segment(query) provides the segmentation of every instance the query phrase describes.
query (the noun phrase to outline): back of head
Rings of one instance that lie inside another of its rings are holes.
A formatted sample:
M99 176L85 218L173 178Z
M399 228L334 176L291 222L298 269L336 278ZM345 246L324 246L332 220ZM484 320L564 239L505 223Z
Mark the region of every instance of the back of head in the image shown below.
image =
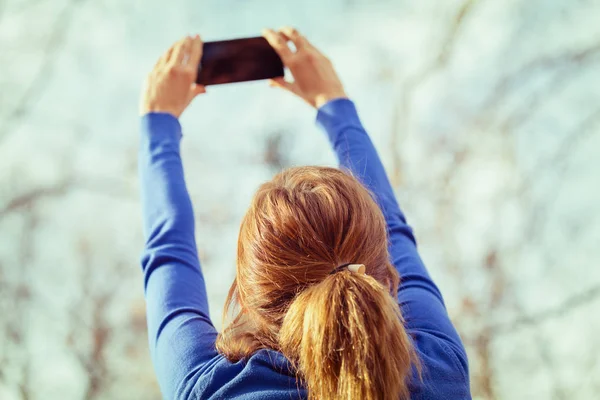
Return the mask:
M224 315L236 314L217 340L217 349L233 361L249 356L259 349L268 348L280 351L295 365L299 378L305 382L310 398L321 399L359 399L409 398L407 383L413 366L418 364L411 342L403 327L399 308L395 299L399 278L389 259L385 221L380 210L368 191L353 177L337 169L322 167L300 167L284 171L260 187L242 223L238 243L238 262L236 278L230 290ZM344 270L332 274L336 267L346 263L357 263L366 265L366 275Z

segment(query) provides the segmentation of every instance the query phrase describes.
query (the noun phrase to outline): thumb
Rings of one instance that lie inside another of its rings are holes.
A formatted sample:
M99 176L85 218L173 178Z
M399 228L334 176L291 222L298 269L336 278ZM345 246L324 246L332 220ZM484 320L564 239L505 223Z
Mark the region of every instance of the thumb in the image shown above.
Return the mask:
M193 83L190 87L190 90L188 95L187 104L189 105L194 99L196 97L200 94L202 94L206 92L205 86Z
M206 93L205 85L193 84L191 89L192 93L192 98L193 98L200 94Z
M278 87L291 92L301 97L299 89L296 83L287 81L282 77L277 77L279 78L270 79L269 82L269 86L274 87Z

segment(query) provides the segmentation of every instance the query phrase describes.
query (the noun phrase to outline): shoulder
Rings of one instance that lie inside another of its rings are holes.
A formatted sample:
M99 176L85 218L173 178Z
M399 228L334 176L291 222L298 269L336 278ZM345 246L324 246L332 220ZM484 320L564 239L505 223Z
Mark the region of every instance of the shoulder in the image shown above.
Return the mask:
M431 400L436 399L456 400L471 399L467 357L464 348L450 340L427 332L416 332L413 337L422 368L421 379L415 377L412 383L415 396L410 398Z
M197 377L192 391L185 399L254 399L269 400L284 399L288 400L306 398L306 391L298 385L289 363L281 353L269 350L260 350L249 358L236 363L232 363L222 357L209 368Z

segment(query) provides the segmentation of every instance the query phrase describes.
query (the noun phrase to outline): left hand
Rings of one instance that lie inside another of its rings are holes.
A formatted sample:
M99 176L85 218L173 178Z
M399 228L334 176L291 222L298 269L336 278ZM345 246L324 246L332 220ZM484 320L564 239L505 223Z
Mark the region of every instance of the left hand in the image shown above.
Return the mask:
M178 118L197 95L206 92L205 87L195 83L199 64L202 54L203 42L197 34L195 37L188 36L178 41L159 59L147 78L144 87L139 111L143 115L150 112L157 112L168 113Z

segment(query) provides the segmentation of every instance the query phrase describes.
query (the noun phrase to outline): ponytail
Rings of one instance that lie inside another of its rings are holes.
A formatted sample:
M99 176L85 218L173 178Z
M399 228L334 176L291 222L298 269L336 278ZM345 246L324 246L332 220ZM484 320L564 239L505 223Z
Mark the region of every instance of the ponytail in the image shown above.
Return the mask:
M284 318L279 334L280 351L295 365L299 377L306 385L310 399L360 399L364 400L387 399L409 399L408 381L412 371L412 366L418 367L417 357L411 342L402 324L402 319L398 305L387 289L371 276L344 270L327 277L322 281L304 290L292 302Z

